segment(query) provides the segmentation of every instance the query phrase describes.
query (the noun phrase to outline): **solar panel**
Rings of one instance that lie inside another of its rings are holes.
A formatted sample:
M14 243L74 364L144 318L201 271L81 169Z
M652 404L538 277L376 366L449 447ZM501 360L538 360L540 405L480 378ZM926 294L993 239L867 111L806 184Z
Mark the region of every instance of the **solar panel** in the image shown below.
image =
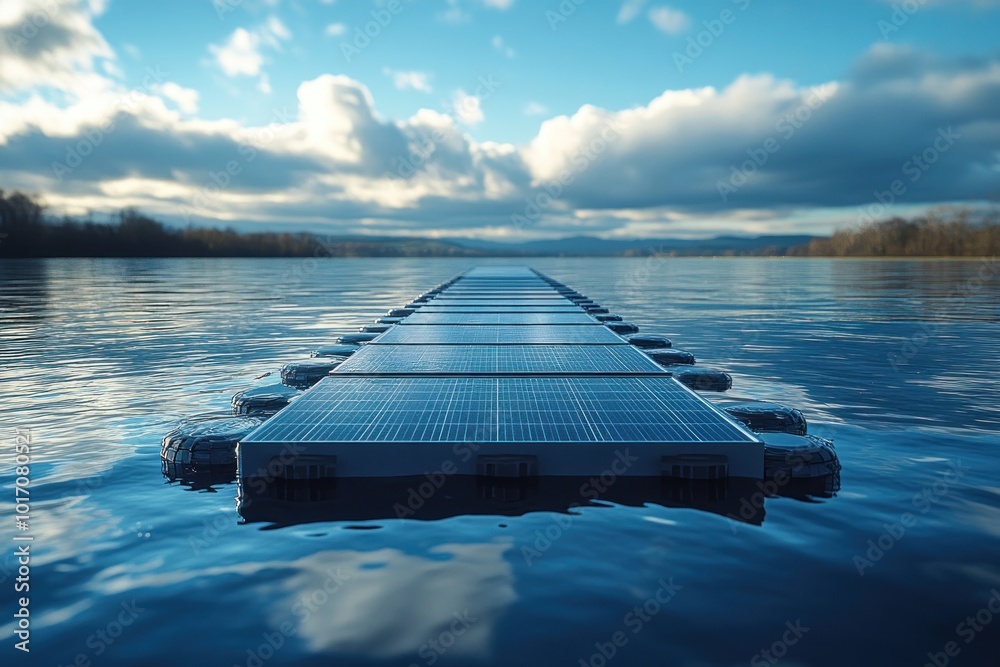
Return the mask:
M436 305L432 301L420 308L420 312L447 313L520 313L524 312L545 313L576 313L583 312L581 308L571 304L533 305L476 305L456 304L448 305L442 304Z
M401 324L409 326L424 325L453 325L457 324L480 325L539 325L543 324L560 325L595 325L600 323L582 311L562 313L459 313L425 312L421 310L403 319Z
M365 345L337 368L337 373L362 374L400 374L445 373L452 374L587 373L621 374L626 373L664 373L661 367L632 346L578 345L409 345L403 346L381 345Z
M512 298L549 298L555 296L563 296L552 290L533 290L515 289L495 290L473 289L461 289L451 288L441 293L442 296L453 297L476 297L491 298L495 297Z
M244 445L265 442L386 443L477 442L484 443L752 443L756 440L669 377L497 377L441 378L401 377L386 378L337 375L325 379L243 440Z
M449 292L443 292L435 297L432 301L435 302L456 301L471 300L479 300L484 301L495 300L499 302L563 302L570 301L557 293L553 292L547 295L541 294L534 294L526 296L513 295L509 293L499 293L495 295L474 294L464 295L457 294L453 295Z
M378 337L369 344L521 344L585 344L628 345L626 341L603 326L587 325L539 325L535 326L507 325L486 326L457 324L451 325L396 326Z
M460 280L481 278L498 279L540 279L537 273L528 267L524 266L481 266L472 268L461 276Z

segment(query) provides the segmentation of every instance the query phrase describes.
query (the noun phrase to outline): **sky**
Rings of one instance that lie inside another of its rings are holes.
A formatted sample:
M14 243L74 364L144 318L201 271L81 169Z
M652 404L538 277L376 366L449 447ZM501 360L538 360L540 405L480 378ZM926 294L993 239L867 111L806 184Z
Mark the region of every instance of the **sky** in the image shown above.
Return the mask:
M991 207L1000 199L1000 0L843 0L829 4L788 0L194 0L4 0L0 5L0 189L38 194L54 215L102 216L129 206L171 224L350 234L462 237L509 241L589 235L617 238L704 237L722 234L820 234L897 215L906 217L946 207Z

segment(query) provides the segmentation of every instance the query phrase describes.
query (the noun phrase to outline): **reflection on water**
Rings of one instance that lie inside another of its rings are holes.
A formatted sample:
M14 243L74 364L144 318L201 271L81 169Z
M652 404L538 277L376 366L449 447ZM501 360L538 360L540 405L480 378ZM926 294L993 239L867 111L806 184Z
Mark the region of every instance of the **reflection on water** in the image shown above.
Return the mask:
M295 634L304 641L310 653L360 654L378 658L410 658L415 650L420 657L448 655L457 662L489 658L495 641L495 626L516 597L513 568L505 554L513 547L510 540L477 544L443 544L432 547L424 557L387 548L362 552L318 552L296 562L296 573L282 582L285 600L276 602L271 625L279 625L284 619L278 610L283 606L291 610L296 626ZM439 585L444 577L449 585Z
M537 478L525 481L464 477L451 478L439 487L430 484L425 477L369 478L311 481L276 480L266 484L259 480L240 480L236 507L245 522L269 522L274 527L326 521L351 522L380 521L394 519L437 520L466 515L520 516L532 512L572 512L581 507L609 507L608 503L640 508L648 504L705 511L737 521L758 525L764 521L766 498L783 497L807 500L829 498L840 490L840 474L808 479L755 480L732 478L724 480L696 481L641 477L623 478L602 488L597 498L593 479L566 477Z
M252 496L230 474L160 470L159 440L183 416L226 410L231 394L469 266L465 260L73 260L0 262L0 481L10 487L14 427L32 429L33 664L72 664L79 656L95 665L264 664L580 664L619 631L627 634L616 664L746 664L797 618L811 629L782 661L792 665L918 664L956 638L955 625L985 606L1000 582L1000 495L996 451L1000 401L993 368L1000 353L1000 291L994 265L978 261L638 260L537 260L530 263L698 357L699 363L733 373L732 397L784 402L805 412L812 433L836 440L844 477L816 487L668 484L656 479L616 484L597 500L579 497L579 479L510 486L452 479L404 520L396 517L416 479L272 487ZM991 664L1000 643L996 622L961 647L964 664ZM662 580L680 585L677 594L634 633L626 615L654 598ZM110 644L94 638L134 603L135 619ZM6 549L0 560L0 586L10 586L17 567ZM1 619L0 631L10 637L12 621ZM857 556L872 561L859 575Z

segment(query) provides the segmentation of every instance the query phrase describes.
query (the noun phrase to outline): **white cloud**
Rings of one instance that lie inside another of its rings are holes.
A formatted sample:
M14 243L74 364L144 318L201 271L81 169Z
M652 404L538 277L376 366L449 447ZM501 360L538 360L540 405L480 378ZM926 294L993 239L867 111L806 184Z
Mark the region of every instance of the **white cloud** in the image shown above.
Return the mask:
M176 104L177 108L186 114L195 114L198 110L199 93L192 89L183 87L173 82L168 81L155 87L155 92L172 101Z
M240 75L256 76L259 72L263 63L263 57L259 50L260 40L252 33L243 28L237 28L223 45L210 45L209 50L214 55L219 66L226 75L232 77Z
M484 115L481 106L481 101L477 96L468 94L464 91L460 90L454 94L452 101L452 108L457 119L462 123L469 126L476 125L484 120Z
M548 108L540 103L534 101L530 101L524 105L523 110L524 114L528 116L536 116L548 113Z
M504 11L508 9L514 4L514 0L482 0L484 6L499 10Z
M512 58L516 55L514 50L505 44L503 39L500 35L496 35L492 38L491 42L494 48L508 58Z
M417 71L398 71L387 68L383 68L383 73L392 78L394 86L400 90L404 90L411 89L427 93L432 92L432 88L429 82L430 77L428 73Z
M325 35L335 37L341 36L347 32L347 26L343 23L332 23L327 25L324 31Z
M114 71L114 52L93 25L92 19L104 10L103 2L84 3L73 0L54 0L44 3L28 0L4 0L0 5L0 93L49 86L64 90L76 95L85 95L103 87L103 77L93 74L98 66L105 71Z
M665 6L658 6L650 9L648 15L651 22L657 29L665 34L672 36L679 34L684 31L691 25L691 21L687 14L682 11Z
M233 77L242 75L249 76L256 76L260 73L264 60L261 50L262 46L268 46L275 50L281 51L281 42L291 39L291 33L283 23L272 15L265 23L252 31L242 28L237 28L223 45L209 44L209 51L215 56L217 64L227 76Z
M638 16L645 4L646 0L623 0L616 19L618 24L625 24L630 22Z
M935 145L939 129L955 132L959 138L917 181L905 180L907 190L894 212L946 202L977 202L995 193L1000 164L1000 118L995 114L1000 93L1000 58L948 59L884 43L867 53L843 79L816 89L766 75L742 76L723 87L668 90L644 104L619 110L584 105L574 113L545 120L532 140L523 146L473 141L467 129L483 121L481 99L459 90L453 97L451 115L425 108L402 120L382 119L366 86L345 76L322 75L297 86L298 108L284 109L277 100L275 116L252 126L229 118L210 120L197 117L198 93L160 78L158 86L130 91L119 80L80 69L95 82L88 95L49 96L33 94L0 97L0 181L8 188L43 193L54 215L133 206L171 222L185 222L185 214L212 224L259 222L267 227L335 231L365 229L374 233L448 235L463 233L502 237L588 233L654 236L724 229L802 231L821 218L823 226L853 222L858 209L901 177L903 162ZM531 229L516 231L510 218L565 172L573 178ZM717 182L729 180L732 170L758 154L769 137L781 145L727 201L720 198ZM102 137L79 170L57 175L50 165L96 135ZM222 192L206 195L206 174L233 160L243 169ZM529 101L523 112L545 114L543 106ZM270 86L263 70L254 79L261 88Z

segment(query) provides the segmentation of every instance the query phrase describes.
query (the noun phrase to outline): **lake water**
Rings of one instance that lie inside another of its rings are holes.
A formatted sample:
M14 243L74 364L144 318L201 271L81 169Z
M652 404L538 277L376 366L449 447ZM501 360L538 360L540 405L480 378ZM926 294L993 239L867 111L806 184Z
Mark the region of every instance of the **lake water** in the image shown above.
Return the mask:
M615 488L608 501L568 510L573 493L558 489L504 499L503 492L445 486L435 515L399 520L366 504L363 490L343 488L324 500L271 499L237 510L238 485L229 478L170 480L160 472L159 439L183 416L227 410L231 393L274 378L257 379L478 262L471 260L110 260L0 261L0 465L5 517L0 518L3 664L198 665L692 665L1000 665L1000 410L1000 266L996 262L727 259L650 259L539 259L526 262L698 357L700 363L732 372L734 396L776 400L803 410L813 433L835 440L843 467L839 491L776 489L759 510L740 505L757 489L712 489L693 499L671 490ZM12 639L16 570L13 502L15 429L31 430L31 654L23 661Z

